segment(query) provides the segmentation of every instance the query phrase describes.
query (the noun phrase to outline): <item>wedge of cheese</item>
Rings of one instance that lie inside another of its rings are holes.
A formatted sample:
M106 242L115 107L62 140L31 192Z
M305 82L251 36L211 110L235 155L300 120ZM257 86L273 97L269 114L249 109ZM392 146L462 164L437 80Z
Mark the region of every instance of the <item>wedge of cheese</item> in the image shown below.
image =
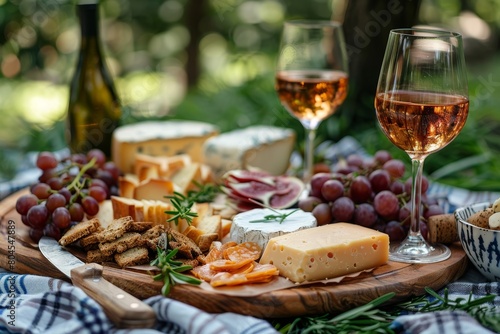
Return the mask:
M238 243L251 242L256 242L263 250L271 238L301 230L311 228L317 226L317 220L312 213L294 209L272 210L265 208L263 209L255 209L240 213L234 216L233 221L231 225L229 239ZM271 215L277 215L277 213L285 215L289 214L283 222L277 220L266 220L265 217Z
M216 178L220 179L225 172L236 169L247 169L254 168L266 171L273 175L280 175L284 174L289 166L290 157L294 148L296 135L294 131L280 127L268 126L252 126L244 129L240 129L220 134L207 140L203 147L203 151L205 163L212 168Z
M120 170L126 173L130 173L134 172L134 167L135 157L137 153L141 153L153 156L172 156L182 154L188 154L194 162L203 162L203 156L202 146L207 139L218 134L220 130L214 125L203 122L172 120L168 121L149 121L136 123L122 126L116 129L113 134L112 145L112 158Z
M357 225L345 223L335 223L304 230L272 238L268 243L259 262L273 264L279 269L280 275L284 276L294 282L315 281L333 278L368 269L374 268L387 263L389 254L389 235Z

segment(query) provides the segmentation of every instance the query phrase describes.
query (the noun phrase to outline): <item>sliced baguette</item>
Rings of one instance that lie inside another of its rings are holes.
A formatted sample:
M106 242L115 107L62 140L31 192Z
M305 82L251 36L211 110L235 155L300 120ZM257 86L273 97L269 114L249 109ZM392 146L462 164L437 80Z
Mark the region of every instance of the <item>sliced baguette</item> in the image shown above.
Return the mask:
M169 201L165 196L173 195L174 191L174 185L172 181L164 179L149 179L139 184L136 188L135 187L133 198L139 200L157 200L165 202Z

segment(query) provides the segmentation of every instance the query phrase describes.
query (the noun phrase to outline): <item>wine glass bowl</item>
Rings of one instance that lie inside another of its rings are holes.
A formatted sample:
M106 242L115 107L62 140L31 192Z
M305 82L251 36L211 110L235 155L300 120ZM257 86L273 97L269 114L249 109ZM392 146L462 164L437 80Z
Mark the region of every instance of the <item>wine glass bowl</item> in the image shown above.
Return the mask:
M290 114L301 122L306 132L305 162L303 179L307 183L312 175L315 133L321 121L334 114L346 98L348 85L347 60L345 45L342 28L339 23L331 21L316 21L298 20L285 22L281 39L276 76L276 90L281 103Z
M374 102L378 121L383 132L392 143L407 153L412 161L411 225L408 235L400 245L391 246L390 260L412 263L431 263L447 259L452 252L444 245L429 245L420 232L420 205L422 172L424 160L428 155L438 151L450 143L460 132L465 124L469 110L468 87L461 34L440 30L410 29L395 29L390 32L380 74Z

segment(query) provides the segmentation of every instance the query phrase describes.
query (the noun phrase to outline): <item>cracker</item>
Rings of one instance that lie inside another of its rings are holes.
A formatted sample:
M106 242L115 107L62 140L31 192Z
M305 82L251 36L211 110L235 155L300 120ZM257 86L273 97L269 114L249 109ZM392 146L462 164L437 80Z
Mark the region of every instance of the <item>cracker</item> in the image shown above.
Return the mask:
M102 243L109 242L117 239L124 235L127 230L129 230L130 226L133 222L132 217L126 216L118 219L114 219L108 227L99 233L98 236L99 242Z
M118 253L114 255L115 262L121 267L125 267L144 264L148 263L149 259L148 254L148 249L144 247L136 247L129 249L122 253Z
M135 247L140 246L142 242L140 241L141 237L140 233L134 232L126 232L119 238L112 241L99 244L99 248L101 252L105 255L111 255L114 253L121 253L131 248Z
M87 221L81 222L75 225L71 228L60 238L59 243L63 246L65 246L73 243L84 237L85 237L97 231L100 226L101 226L99 221L96 217L92 219Z
M87 253L87 262L91 263L96 263L109 262L113 261L113 255L105 255L98 249L94 249L96 250L89 250Z
M165 227L162 225L155 225L155 226L145 232L141 235L141 238L148 247L152 250L156 250L161 234L165 232Z
M143 232L148 230L152 228L153 227L153 223L151 222L132 222L129 227L129 232Z

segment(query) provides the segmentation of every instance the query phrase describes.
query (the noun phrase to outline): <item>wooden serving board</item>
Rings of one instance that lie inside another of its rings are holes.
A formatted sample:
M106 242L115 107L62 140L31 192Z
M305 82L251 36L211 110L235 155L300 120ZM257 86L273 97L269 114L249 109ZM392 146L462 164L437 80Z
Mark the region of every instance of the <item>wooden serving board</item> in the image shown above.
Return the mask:
M428 287L437 290L459 278L465 271L469 261L459 243L451 245L452 254L448 260L433 264L407 264L391 262L368 273L363 273L355 278L347 278L339 283L324 284L320 283L269 292L249 297L236 297L200 289L199 287L187 285L177 285L173 288L169 297L212 313L232 312L264 318L294 317L298 316L340 312L365 304L375 298L390 292L395 292L396 296L390 302L395 302L426 293L424 288ZM38 249L26 241L27 230L15 208L16 199L27 190L23 190L10 196L0 203L0 267L21 274L32 274L52 277L70 281L60 272L40 253ZM105 265L103 274L105 278L138 298L143 299L160 294L162 283L153 281L148 273L119 268L115 266Z

